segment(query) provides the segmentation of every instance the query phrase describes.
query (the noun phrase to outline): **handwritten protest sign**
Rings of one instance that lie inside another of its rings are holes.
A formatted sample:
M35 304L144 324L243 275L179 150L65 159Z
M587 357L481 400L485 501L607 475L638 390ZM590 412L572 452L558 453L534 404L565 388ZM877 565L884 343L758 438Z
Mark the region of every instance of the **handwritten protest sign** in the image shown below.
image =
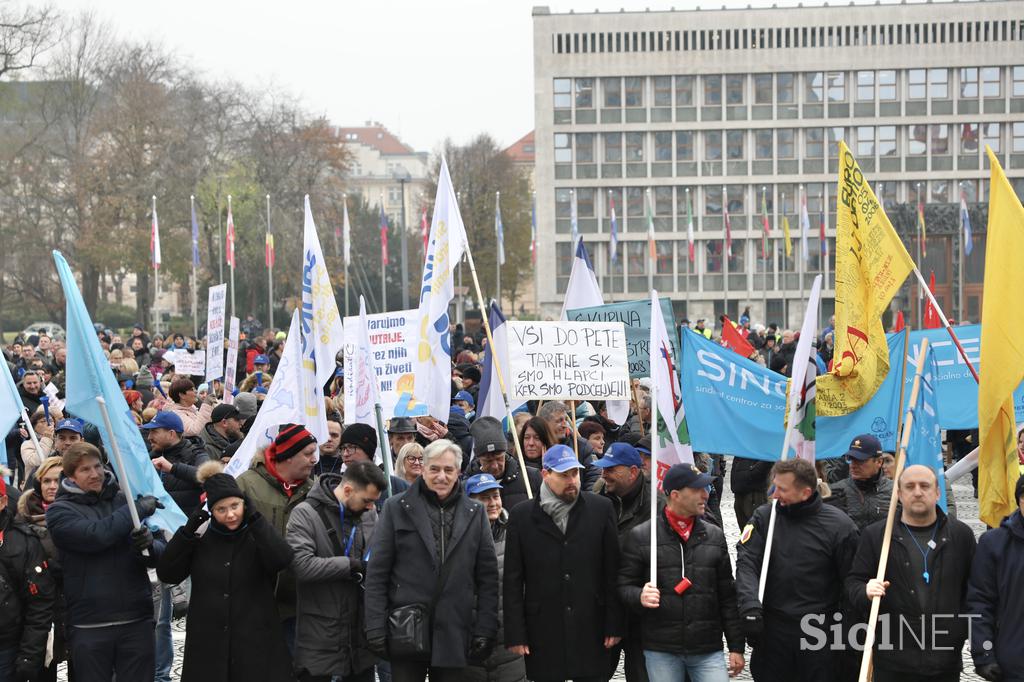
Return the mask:
M175 373L179 375L204 376L206 365L206 356L203 352L191 353L185 350L177 350L174 355L174 361Z
M622 322L509 322L508 354L512 377L511 396L513 400L543 399L548 400L629 400L630 389L625 328Z
M649 356L651 304L649 299L637 300L568 310L567 314L570 321L605 322L622 322L625 327L629 373L631 378L650 377ZM667 329L674 329L671 299L661 297L659 300ZM674 359L679 357L677 345L674 335L670 335Z
M223 401L227 404L233 404L233 393L235 386L235 379L237 368L237 360L239 348L239 331L240 322L238 317L231 317L230 321L228 347L227 359L225 369L225 375L223 383Z
M208 313L206 347L206 380L221 379L224 373L225 308L227 284L210 287L208 298Z
M384 419L392 419L400 395L404 388L410 395L413 387L415 347L417 340L417 310L406 310L366 316L370 342L374 355L374 363L380 387L382 414ZM355 368L357 342L360 320L358 316L344 318L344 359L346 372L345 391L345 415L356 415L356 382L348 380Z

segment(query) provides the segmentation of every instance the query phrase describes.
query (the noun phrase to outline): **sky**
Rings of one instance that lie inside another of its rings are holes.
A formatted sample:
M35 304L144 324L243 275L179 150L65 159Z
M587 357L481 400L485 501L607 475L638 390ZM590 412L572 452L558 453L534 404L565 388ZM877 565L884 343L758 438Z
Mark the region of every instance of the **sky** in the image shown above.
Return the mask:
M270 84L294 96L307 110L341 126L358 126L372 120L383 124L418 151L435 151L447 137L460 144L485 131L503 145L510 145L533 128L532 8L545 0L291 0L287 2L268 0L182 0L172 3L131 0L57 0L58 9L69 14L88 9L109 23L120 38L159 43L204 75L216 80L233 79L256 89ZM547 2L552 12L670 9L647 0ZM725 0L726 7L748 7L748 1ZM755 7L774 4L750 0ZM780 6L796 2L776 0ZM679 1L679 8L694 6Z

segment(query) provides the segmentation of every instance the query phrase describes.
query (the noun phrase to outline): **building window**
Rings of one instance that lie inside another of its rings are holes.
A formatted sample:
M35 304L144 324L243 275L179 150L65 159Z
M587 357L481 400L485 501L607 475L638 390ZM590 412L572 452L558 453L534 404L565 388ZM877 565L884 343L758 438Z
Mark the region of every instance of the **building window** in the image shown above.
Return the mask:
M625 105L628 107L644 107L644 102L643 91L645 78L641 77L625 77Z
M804 87L805 91L804 100L805 103L818 103L824 101L824 74L821 72L810 72L804 74Z
M997 98L1001 96L1001 76L999 67L985 67L981 69L982 92L982 96L986 98Z
M694 106L694 76L675 76L675 98L676 106Z
M556 133L554 136L554 149L555 163L572 163L572 151L570 145L570 135L566 133Z
M830 72L828 75L828 98L830 102L845 102L847 98L846 93L845 72Z
M628 187L626 190L626 207L627 215L631 218L642 218L644 215L644 193L642 188L638 187Z
M928 148L927 146L928 126L923 124L913 125L908 127L908 156L922 156L926 154Z
M705 186L703 190L705 201L705 206L704 215L722 215L722 204L723 194L722 190L714 186Z
M843 140L847 139L846 128L839 126L841 127L831 127L827 129L829 141L828 152L830 159L838 159L839 155L839 142Z
M1012 70L1013 81L1012 90L1012 97L1024 97L1024 66L1014 66Z
M554 109L567 109L571 107L571 79L565 78L554 79Z
M741 130L731 130L726 133L727 157L730 160L737 160L745 158L744 140L745 135L745 131Z
M824 155L824 141L823 130L820 128L809 128L804 130L805 140L805 158L812 159L821 159Z
M909 69L907 78L908 99L924 99L927 94L927 86L926 81L927 77L927 73L925 69Z
M974 123L966 123L961 124L960 143L960 153L976 153L978 150L978 145L979 135L978 124Z
M555 189L556 212L556 218L566 219L571 217L571 212L572 192L568 189Z
M740 105L744 103L745 77L742 75L733 74L726 77L726 93L728 105Z
M728 209L731 216L746 215L745 206L746 185L727 185L726 192L728 203Z
M625 135L625 157L627 163L642 163L644 160L644 133L638 132L627 132Z
M575 81L575 105L577 109L589 109L594 107L594 100L593 96L594 82L594 78L577 78Z
M997 154L1001 152L1001 123L986 123L982 125L983 137L982 144L990 147L993 152Z
M578 133L575 135L576 149L576 161L578 164L583 163L592 163L595 161L594 150L594 133Z
M773 158L773 131L770 129L755 130L755 158L759 160L769 160Z
M859 71L857 74L857 101L873 102L875 98L875 73L872 71Z
M771 74L756 74L754 77L754 86L755 104L772 104L772 78Z
M654 133L654 161L659 162L671 162L673 157L673 133L670 131L659 131Z
M654 103L654 107L668 107L672 106L672 81L671 77L665 76L653 77Z
M779 159L791 159L795 158L795 129L778 129L776 132L777 136L778 152Z
M949 72L947 68L937 68L933 69L929 69L929 94L932 100L940 100L949 99L949 90L948 86Z
M592 218L596 216L596 211L595 200L596 192L594 188L577 188L575 191L577 207L577 217Z
M1012 125L1012 152L1017 153L1024 152L1024 122L1014 122Z
M895 126L878 126L877 137L878 151L880 156L897 156L898 149Z
M949 124L931 124L929 127L929 135L931 151L932 155L942 156L950 154L949 135Z
M710 161L717 161L722 159L722 131L704 131L704 138L705 160Z
M602 78L601 82L603 94L603 106L606 108L616 108L621 107L622 101L622 91L621 78Z
M660 186L654 188L653 193L654 204L653 208L655 216L671 216L673 211L673 188L668 186Z
M780 104L790 104L795 103L795 75L792 73L780 73L776 75L776 90L777 102Z
M878 82L878 95L880 101L895 101L897 98L896 83L896 70L881 70L877 72Z
M978 68L960 68L960 98L976 98L978 95Z
M857 128L857 153L858 157L873 157L875 152L875 129L871 126L862 126Z
M692 161L694 157L693 140L693 133L690 131L676 131L676 157L677 161Z
M622 134L619 132L602 133L604 140L604 163L617 163L622 161Z
M722 80L721 76L715 75L702 76L704 88L704 104L709 106L716 105L720 105L722 101Z

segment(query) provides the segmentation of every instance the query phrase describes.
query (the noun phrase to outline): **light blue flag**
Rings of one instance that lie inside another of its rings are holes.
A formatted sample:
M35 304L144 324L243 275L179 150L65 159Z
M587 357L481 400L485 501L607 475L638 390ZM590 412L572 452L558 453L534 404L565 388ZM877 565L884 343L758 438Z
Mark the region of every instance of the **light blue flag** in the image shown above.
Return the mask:
M151 461L145 444L107 361L103 354L91 320L69 266L59 251L53 251L55 263L67 303L67 356L76 360L68 363L66 373L66 404L68 411L97 426L119 480L128 482L133 495L155 495L165 507L146 520L151 525L173 532L186 522L187 518L165 489ZM107 432L99 405L95 399L100 396L105 399L114 434ZM120 471L112 451L112 435L119 445L124 471Z
M936 472L940 494L939 505L945 513L947 506L941 433L938 414L936 382L939 376L936 358L930 347L925 358L925 366L921 372L921 381L916 404L913 408L913 423L908 443L905 466L924 465Z
M10 367L5 360L0 359L4 367L2 371L3 375L0 387L0 434L6 435L15 425L22 416L24 406L10 371ZM0 447L0 464L7 466L6 448Z
M498 255L498 265L504 265L506 260L505 256L503 224L500 207L500 192L496 192L495 227Z

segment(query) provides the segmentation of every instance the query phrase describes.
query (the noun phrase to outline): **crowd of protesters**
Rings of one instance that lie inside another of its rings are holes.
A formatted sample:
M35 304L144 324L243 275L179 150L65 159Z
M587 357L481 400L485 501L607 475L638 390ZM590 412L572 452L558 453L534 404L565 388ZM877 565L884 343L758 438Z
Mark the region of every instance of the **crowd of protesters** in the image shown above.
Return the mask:
M170 623L176 611L188 610L181 680L368 681L375 680L609 680L621 664L628 681L720 682L750 666L755 681L856 679L861 656L848 642L877 596L894 639L903 624L917 629L875 652L874 680L960 680L961 650L968 638L977 672L986 680L1024 680L1024 482L1017 485L1018 510L977 540L968 526L940 508L937 476L927 467L910 466L895 480L891 455L868 433L853 440L845 457L829 464L732 458L733 514L723 515L724 456L694 452L694 464L673 465L651 491L651 398L643 380L625 423L614 423L601 402L531 401L508 421L478 415L484 336L452 326L451 408L448 420L392 418L383 432L344 419L343 367L325 390L329 439L321 444L300 424L279 424L276 436L237 480L222 471L250 429L271 385L286 339L250 316L244 323L233 404L223 403L224 385L175 372L179 354L202 349L201 342L181 334L151 335L140 325L124 336L99 328L97 335L165 489L189 519L170 534L134 526L130 507L145 521L162 505L153 495L123 496L97 429L62 410L67 355L62 340L43 335L17 339L3 350L37 439L20 425L5 437L10 473L0 489L0 680L54 680L65 665L70 681L170 680L174 654ZM738 321L758 363L788 375L799 335L774 325L751 325L748 310ZM899 500L885 580L875 578L893 489ZM820 364L831 362L831 323L814 343ZM777 503L768 573L761 582L773 500ZM390 479L380 464L378 442L386 436L393 459ZM734 570L724 528L733 522L740 533ZM703 319L692 330L715 338Z

